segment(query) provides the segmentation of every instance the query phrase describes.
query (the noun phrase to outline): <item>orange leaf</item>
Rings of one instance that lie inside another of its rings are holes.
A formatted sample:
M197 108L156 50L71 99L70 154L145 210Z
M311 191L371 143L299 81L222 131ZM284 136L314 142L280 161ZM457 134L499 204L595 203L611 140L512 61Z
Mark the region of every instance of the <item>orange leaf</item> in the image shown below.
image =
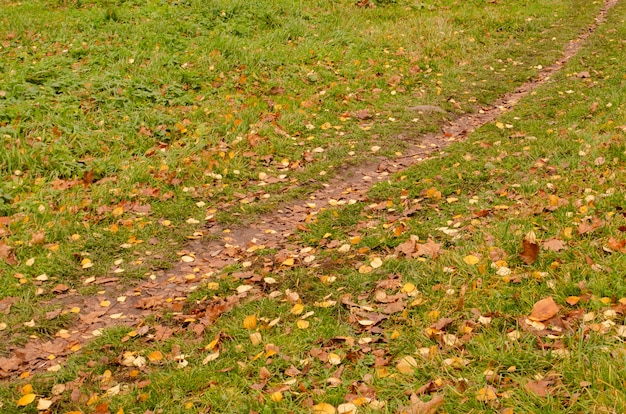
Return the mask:
M156 350L156 351L151 352L148 356L149 361L151 362L155 362L160 361L163 359L163 355L161 351Z
M567 303L572 306L576 305L579 302L581 298L577 296L568 296L570 297L566 298L566 303Z
M551 318L557 314L559 310L558 305L554 301L552 297L548 297L537 302L534 306L529 319L541 322L547 320Z
M476 395L476 399L479 401L489 401L496 400L497 398L496 390L492 387L491 386L487 386L477 391Z

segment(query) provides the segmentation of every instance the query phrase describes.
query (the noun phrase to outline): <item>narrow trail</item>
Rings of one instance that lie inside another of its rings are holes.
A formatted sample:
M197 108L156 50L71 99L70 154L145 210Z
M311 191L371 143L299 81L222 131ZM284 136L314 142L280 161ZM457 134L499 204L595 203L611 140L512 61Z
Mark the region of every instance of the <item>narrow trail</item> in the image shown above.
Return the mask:
M167 271L158 273L134 287L120 290L116 278L104 277L92 282L101 288L97 295L87 297L74 292L58 295L50 304L62 304L64 309L79 309L77 321L69 329L58 332L53 339L32 338L24 346L11 348L8 357L0 358L0 379L13 377L25 371L33 372L59 369L64 358L81 348L85 344L100 334L102 329L114 326L141 326L146 317L157 314L163 309L170 311L180 311L188 295L227 266L237 263L245 263L244 267L252 265L258 267L274 266L254 253L262 248L275 248L280 252L276 257L291 257L298 263L304 261L309 252L301 252L301 247L289 244L290 237L320 211L330 206L366 201L368 191L374 184L388 179L390 175L430 158L439 156L445 148L455 142L464 140L474 130L493 121L514 107L520 100L545 83L579 52L585 41L606 19L607 14L620 0L605 0L603 7L592 24L576 38L566 43L562 57L548 67L541 69L537 76L495 101L492 105L480 108L477 113L462 115L441 127L442 132L411 138L407 152L398 158L380 159L354 167L347 167L321 189L312 193L305 199L296 200L278 207L274 212L260 216L255 222L245 226L227 228L218 224L208 228L205 240L193 240L184 247L186 254L181 261ZM207 306L213 306L223 312L242 300L248 300L259 294L259 289L253 288Z

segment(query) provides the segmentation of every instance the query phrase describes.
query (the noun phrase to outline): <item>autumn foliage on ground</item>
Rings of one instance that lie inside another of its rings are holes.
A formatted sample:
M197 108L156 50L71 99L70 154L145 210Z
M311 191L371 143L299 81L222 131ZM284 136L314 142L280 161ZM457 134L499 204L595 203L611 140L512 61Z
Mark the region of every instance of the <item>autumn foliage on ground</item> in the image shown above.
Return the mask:
M626 52L626 5L618 1L573 59L496 120L480 126L463 141L442 133L439 143L407 169L380 168L327 200L314 199L331 180L374 158L385 165L403 157L427 134L466 112L481 112L497 97L530 80L559 57L566 42L585 32L602 5L579 2L398 2L216 2L210 6L192 2L0 2L3 12L0 76L0 168L8 180L0 185L0 411L10 413L311 412L315 413L558 412L623 412L626 408L622 368L626 360L626 187L626 74L620 62ZM242 238L260 222L266 238Z

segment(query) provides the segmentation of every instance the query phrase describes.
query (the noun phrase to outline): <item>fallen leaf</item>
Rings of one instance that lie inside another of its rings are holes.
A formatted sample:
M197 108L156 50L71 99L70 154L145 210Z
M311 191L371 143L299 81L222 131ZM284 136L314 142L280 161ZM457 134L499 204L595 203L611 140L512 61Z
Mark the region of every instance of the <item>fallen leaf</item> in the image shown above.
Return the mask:
M463 260L466 264L472 265L476 265L481 260L476 256L472 255L468 255L464 257Z
M405 356L400 359L400 361L396 364L396 368L402 373L408 374L409 373L413 373L415 369L418 365L416 359L411 356Z
M497 397L496 390L492 387L490 386L479 389L476 393L476 400L481 401L492 401L497 399Z
M525 237L523 241L523 250L519 255L521 259L525 264L529 265L535 262L538 256L539 250L539 246L536 241L536 237L533 231L530 231Z
M524 389L528 392L536 395L540 397L546 397L549 393L549 387L552 383L549 381L542 380L538 381L529 381L524 385Z
M335 407L327 403L321 403L317 404L312 407L313 413L314 414L333 414L337 413Z
M619 241L613 237L610 237L608 243L608 248L613 251L624 253L626 253L626 239Z
M604 226L605 222L597 217L593 217L592 221L590 223L586 221L582 223L578 226L578 232L580 235L588 233L593 231L599 228Z
M558 306L554 301L552 297L548 297L539 301L535 303L529 318L534 321L542 322L552 318L554 316L559 312Z
M18 263L17 262L14 255L12 251L12 247L8 245L1 241L0 242L0 259L3 259L6 263L10 265L14 265Z
M248 329L252 329L256 327L257 325L257 319L255 315L249 315L244 318L243 324L244 328Z
M163 355L161 351L156 350L156 351L151 352L148 356L149 361L152 362L157 362L162 360L163 359Z
M40 398L37 403L37 410L42 411L48 410L51 406L53 402L52 400L44 399L45 398Z
M556 252L563 250L567 248L567 244L563 241L559 239L550 239L543 242L542 247L545 250Z
M443 395L434 395L430 401L425 402L420 399L415 393L412 393L410 397L410 407L400 407L398 414L435 414L438 410L441 405L446 401Z
M29 393L24 395L17 401L17 406L19 407L23 407L28 405L32 403L35 399L37 395L33 393Z

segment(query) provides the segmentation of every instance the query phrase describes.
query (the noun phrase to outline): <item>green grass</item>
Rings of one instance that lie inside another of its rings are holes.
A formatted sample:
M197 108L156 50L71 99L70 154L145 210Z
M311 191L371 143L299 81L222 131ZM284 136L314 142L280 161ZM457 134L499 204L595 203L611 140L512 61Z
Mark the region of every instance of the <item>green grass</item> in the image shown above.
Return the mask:
M419 164L371 190L368 203L329 209L292 242L312 247L321 266L274 270L275 285L260 286L279 295L242 303L197 334L193 327L202 320L171 314L145 321L149 332L133 336L130 328L109 329L70 358L61 370L0 384L2 412L37 412L35 405L15 407L23 386L30 383L38 396L54 400L54 412L94 412L104 402L109 412L310 412L313 404L325 402L336 407L358 396L368 397L358 412L396 412L409 401L404 394L432 381L429 392L444 394L446 412L499 411L512 407L517 412L622 412L626 407L621 371L626 353L616 327L625 324L619 300L626 297L624 254L607 248L610 238L624 240L624 141L626 77L619 63L626 35L625 8L621 3L581 53L547 84L498 121L513 128L486 125L445 151L448 155ZM9 220L0 242L12 247L18 264L0 263L0 297L20 296L6 319L6 331L19 344L29 335L48 336L72 323L69 315L46 322L42 300L54 299L48 289L60 282L79 288L84 277L111 273L116 259L124 259L125 281L132 282L175 258L174 252L210 213L227 222L271 208L272 198L290 185L324 179L354 151L356 160L373 143L389 140L389 151L403 148L395 134L431 131L441 119L418 118L408 107L418 104L436 104L450 112L469 111L519 84L558 57L563 44L590 23L599 6L580 2L386 2L373 9L356 7L353 2L274 2L54 2L2 3L0 129L5 156L0 160L0 172L11 179L2 185L0 211ZM552 295L572 327L557 338L539 338L519 326L538 300ZM353 320L343 295L366 311L378 313L385 307L375 293L402 294L406 309L391 314L371 331ZM216 297L230 296L241 283L229 270L216 279L218 286L201 287L186 301L185 314L198 315ZM519 259L522 237L532 229L541 241L558 237L568 248L557 252L541 250L537 261L528 266ZM407 259L393 250L412 235L441 244L441 256ZM523 388L529 381L549 380L550 396L540 398ZM347 254L320 243L326 233L342 244L360 234ZM579 225L594 216L603 220L605 226L578 235ZM268 190L258 182L260 173L287 176ZM402 373L395 365L406 355L418 360L412 373ZM396 235L397 215L416 205L423 207L401 220L405 229ZM498 398L483 403L475 395L490 384ZM364 122L344 114L367 108L375 117ZM373 211L368 204L389 201L396 212ZM154 336L163 326L172 329L173 337L155 341ZM359 272L376 257L384 258L381 268ZM442 318L452 319L440 332L426 329ZM305 161L304 150L325 149L314 161ZM240 204L235 192L256 196L252 204ZM255 314L257 326L245 328L243 320ZM574 319L576 311L595 316L584 322ZM510 275L491 265L505 259ZM148 359L131 364L127 351ZM203 365L205 357L218 349L221 355ZM255 345L248 335L258 331L263 339ZM30 243L39 231L45 232L45 241ZM93 172L94 182L82 185L86 172ZM570 295L582 298L575 306L565 303ZM338 366L327 361L330 352L339 356ZM94 267L81 269L84 258L92 259ZM34 279L44 272L51 280L42 283ZM152 351L161 351L163 358L150 361ZM327 381L342 367L340 380ZM206 348L219 333L216 347ZM397 283L379 284L392 276ZM32 318L36 328L23 327ZM298 315L294 303L305 306ZM576 76L588 70L590 78Z
M383 152L391 154L403 147L402 137L435 129L442 119L469 110L516 86L561 54L562 45L588 24L599 5L581 8L582 2L555 1L548 4L520 1L490 4L446 1L386 3L376 8L361 8L350 2L299 2L278 0L270 2L169 2L152 0L143 2L2 2L0 123L1 173L7 178L0 186L0 214L3 218L1 245L11 250L0 264L0 297L29 297L34 308L28 318L11 318L12 335L19 335L21 323L38 317L35 303L53 298L47 282L40 286L35 277L43 275L89 294L82 281L123 268L122 283L132 283L173 262L187 235L202 229L207 216L225 223L243 223L283 201L302 196L333 175L340 166L360 161L372 143L387 142ZM409 108L418 104L439 105L449 113L423 117ZM353 115L367 109L372 118L361 120ZM91 260L92 268L83 268L84 259Z

